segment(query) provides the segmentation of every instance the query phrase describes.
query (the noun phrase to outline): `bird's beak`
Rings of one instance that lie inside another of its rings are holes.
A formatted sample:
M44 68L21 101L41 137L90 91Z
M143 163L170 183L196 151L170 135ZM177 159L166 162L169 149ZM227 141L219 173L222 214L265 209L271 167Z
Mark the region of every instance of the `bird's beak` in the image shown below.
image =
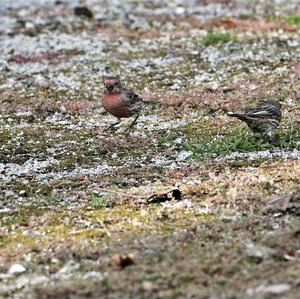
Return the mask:
M109 84L108 85L107 83L106 88L108 91L112 91L114 87L113 85Z

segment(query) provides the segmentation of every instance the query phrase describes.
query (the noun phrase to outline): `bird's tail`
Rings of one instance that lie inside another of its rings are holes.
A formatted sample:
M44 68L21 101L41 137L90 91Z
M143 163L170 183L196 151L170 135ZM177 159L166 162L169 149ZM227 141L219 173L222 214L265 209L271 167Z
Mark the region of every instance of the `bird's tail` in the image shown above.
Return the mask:
M238 113L228 112L227 115L231 117L235 117L241 120L245 120L249 118L244 114L242 113Z
M148 101L143 100L143 103L147 105L149 105L153 104L151 105L156 104L160 104L162 103L158 101L154 101L150 100L152 101L146 100Z
M148 101L143 100L143 108L148 109L155 109L156 107L161 105L161 103L157 101L152 101L152 100L150 101L146 100Z

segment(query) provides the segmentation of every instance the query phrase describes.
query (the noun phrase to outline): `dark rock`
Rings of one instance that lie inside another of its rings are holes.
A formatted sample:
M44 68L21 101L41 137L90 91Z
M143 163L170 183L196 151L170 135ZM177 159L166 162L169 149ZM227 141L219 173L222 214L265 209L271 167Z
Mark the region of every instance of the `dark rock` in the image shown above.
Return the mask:
M74 8L74 12L76 16L83 16L89 18L93 18L93 14L91 10L88 8L84 6L79 6Z

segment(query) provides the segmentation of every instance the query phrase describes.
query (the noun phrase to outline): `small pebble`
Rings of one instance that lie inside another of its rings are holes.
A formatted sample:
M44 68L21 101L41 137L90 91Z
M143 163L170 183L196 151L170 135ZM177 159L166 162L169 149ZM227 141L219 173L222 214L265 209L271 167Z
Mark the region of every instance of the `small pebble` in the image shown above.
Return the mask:
M40 75L38 75L34 80L34 84L37 86L44 88L49 88L50 85L49 80L44 77Z
M23 265L19 264L13 264L10 268L8 272L10 274L15 274L13 275L20 274L26 272L26 268Z

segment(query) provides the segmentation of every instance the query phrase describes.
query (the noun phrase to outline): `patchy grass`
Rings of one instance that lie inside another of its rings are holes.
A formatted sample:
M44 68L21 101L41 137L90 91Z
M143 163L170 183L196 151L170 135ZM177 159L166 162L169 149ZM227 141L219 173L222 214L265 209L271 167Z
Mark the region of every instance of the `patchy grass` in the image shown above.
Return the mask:
M203 37L202 42L205 46L216 45L214 44L226 43L235 40L235 38L231 33L225 32L226 33L220 32L212 32L208 33Z
M175 132L168 132L164 133L158 133L156 136L157 139L160 144L164 144L168 143L168 144L173 142L178 138L178 134Z
M300 25L300 16L298 15L292 15L282 16L274 15L270 15L266 17L269 22L280 23L286 23L290 25Z
M216 136L215 135L211 136L211 140L190 140L185 143L185 148L193 153L192 157L198 159L202 159L207 156L216 156L229 154L233 152L252 152L275 148L285 149L300 148L300 127L293 128L295 129L278 132L271 138L263 134L258 134L254 135L249 132L249 130L243 129L237 130L229 134Z
M290 15L285 17L285 21L289 24L294 25L300 25L300 16L298 15Z
M210 155L214 156L227 154L238 151L241 152L250 152L269 148L271 146L269 142L262 138L257 138L247 135L242 134L238 136L225 136L215 137L214 140L208 143L197 143L197 141L190 143L186 143L186 149L192 151L194 158L198 158L202 159L205 155ZM246 132L242 131L244 133Z

